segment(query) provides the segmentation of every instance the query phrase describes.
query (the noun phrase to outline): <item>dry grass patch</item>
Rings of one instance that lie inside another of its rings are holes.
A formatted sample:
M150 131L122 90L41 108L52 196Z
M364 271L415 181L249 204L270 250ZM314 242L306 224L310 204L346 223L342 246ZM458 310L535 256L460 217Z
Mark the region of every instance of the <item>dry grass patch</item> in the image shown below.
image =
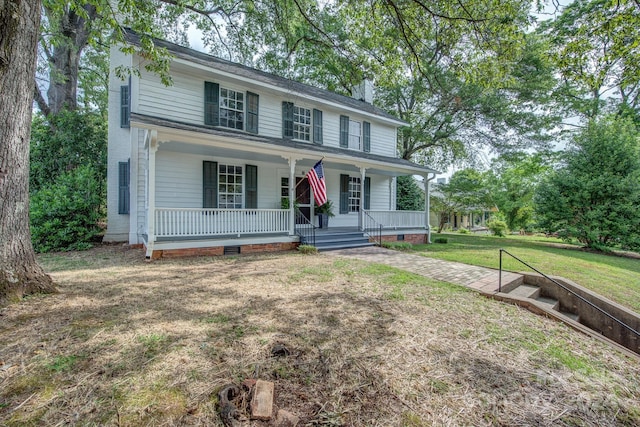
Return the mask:
M321 255L288 254L227 258L195 258L144 263L142 251L107 245L84 253L55 254L40 257L62 291L59 295L32 298L0 311L0 424L9 426L75 424L82 425L222 425L217 412L217 393L224 385L255 377L275 382L276 405L297 414L305 426L543 425L640 425L640 363L562 325L511 306L488 300L459 287L427 279L388 267ZM289 355L276 358L270 353L277 343L289 349ZM268 425L253 420L251 425Z

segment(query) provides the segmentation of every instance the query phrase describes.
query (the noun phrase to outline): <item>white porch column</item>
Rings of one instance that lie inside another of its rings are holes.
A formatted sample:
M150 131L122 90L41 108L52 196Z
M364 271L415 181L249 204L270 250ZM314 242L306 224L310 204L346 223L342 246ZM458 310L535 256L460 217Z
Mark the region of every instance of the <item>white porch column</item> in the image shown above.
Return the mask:
M360 231L364 231L364 212L365 188L366 168L360 167L361 178L360 193L360 209L358 217L358 223Z
M425 225L427 233L427 243L432 243L431 240L430 214L430 182L435 178L436 174L434 172L433 177L429 178L429 174L424 175L425 193Z
M290 167L289 176L289 224L290 226L289 235L295 235L295 193L296 189L295 176L295 167L297 159L292 157L287 159Z
M150 259L152 255L155 239L155 197L156 153L158 149L157 135L157 131L151 131L150 134L148 149L148 198L147 221L147 245L146 258Z

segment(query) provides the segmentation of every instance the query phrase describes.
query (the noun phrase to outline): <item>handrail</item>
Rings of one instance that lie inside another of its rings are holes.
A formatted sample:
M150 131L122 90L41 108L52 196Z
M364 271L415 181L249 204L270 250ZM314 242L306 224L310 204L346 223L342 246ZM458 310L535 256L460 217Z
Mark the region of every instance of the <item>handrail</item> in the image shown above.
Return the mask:
M363 232L372 237L378 246L382 246L382 231L383 225L377 222L368 212L363 210L364 216Z
M526 266L571 294L617 323L630 331L637 336L640 337L640 332L637 331L630 326L591 302L575 292L557 281L538 270L514 255L503 249L500 249L499 272L499 285L498 292L501 292L502 278L502 254L505 253L524 265Z
M295 232L300 238L300 242L304 244L309 244L315 247L315 231L316 227L296 206L295 211Z

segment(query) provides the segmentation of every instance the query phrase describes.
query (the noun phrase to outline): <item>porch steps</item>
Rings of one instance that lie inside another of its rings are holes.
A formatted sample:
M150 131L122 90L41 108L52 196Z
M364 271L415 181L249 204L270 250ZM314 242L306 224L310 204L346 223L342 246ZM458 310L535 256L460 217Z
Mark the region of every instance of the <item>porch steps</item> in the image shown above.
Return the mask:
M328 233L316 234L315 239L315 245L318 251L324 251L372 246L375 244L369 242L369 238L362 232L330 232Z
M543 296L541 296L541 291L540 287L531 285L523 284L523 283L506 291L506 295L520 299L527 299L535 301L538 305L546 310L556 312L576 322L580 322L579 314L569 312L561 309L559 301L554 298Z

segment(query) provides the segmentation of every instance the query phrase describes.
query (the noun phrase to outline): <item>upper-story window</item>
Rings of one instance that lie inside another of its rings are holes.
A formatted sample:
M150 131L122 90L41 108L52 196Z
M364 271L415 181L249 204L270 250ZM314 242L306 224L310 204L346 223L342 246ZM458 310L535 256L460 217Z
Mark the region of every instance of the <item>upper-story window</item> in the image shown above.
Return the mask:
M294 106L293 117L293 138L305 141L310 141L311 131L311 111L310 109Z
M129 78L129 84L120 87L120 128L130 128L131 97L131 82Z
M340 147L355 150L361 150L365 152L370 152L371 128L370 123L365 121L359 122L351 119L347 116L342 115L340 118Z
M349 135L348 148L356 150L361 150L361 126L360 122L349 120Z
M240 130L244 130L253 133L258 133L258 113L259 97L256 93L238 91L223 87L217 83L209 82L205 82L204 105L204 121L206 125L219 126Z
M219 103L220 107L219 111L220 115L220 126L243 130L244 128L244 93L220 87Z
M283 118L283 137L304 141L312 141L318 144L322 144L323 133L322 130L322 111L315 109L310 109L295 105L290 102L283 102L282 106Z

